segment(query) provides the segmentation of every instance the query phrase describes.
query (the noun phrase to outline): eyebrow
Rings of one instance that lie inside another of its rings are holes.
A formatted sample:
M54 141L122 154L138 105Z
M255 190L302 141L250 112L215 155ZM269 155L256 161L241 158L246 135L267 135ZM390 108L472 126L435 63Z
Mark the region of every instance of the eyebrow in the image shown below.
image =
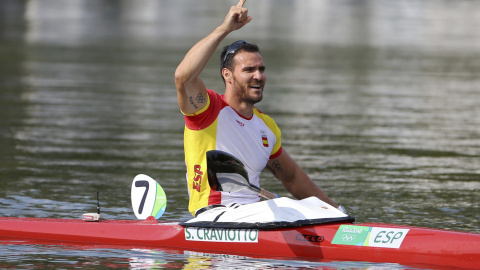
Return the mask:
M263 70L261 69L265 70L266 68L266 66L264 65L256 66L258 65L247 65L243 67L242 70L253 69L258 69Z

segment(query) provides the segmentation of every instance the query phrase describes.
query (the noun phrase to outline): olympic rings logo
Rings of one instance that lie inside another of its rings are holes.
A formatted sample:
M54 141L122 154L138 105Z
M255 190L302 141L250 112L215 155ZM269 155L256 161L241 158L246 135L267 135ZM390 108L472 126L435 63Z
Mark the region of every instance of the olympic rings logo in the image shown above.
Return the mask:
M343 234L342 236L342 240L345 242L349 242L353 241L356 237L356 235L348 234Z

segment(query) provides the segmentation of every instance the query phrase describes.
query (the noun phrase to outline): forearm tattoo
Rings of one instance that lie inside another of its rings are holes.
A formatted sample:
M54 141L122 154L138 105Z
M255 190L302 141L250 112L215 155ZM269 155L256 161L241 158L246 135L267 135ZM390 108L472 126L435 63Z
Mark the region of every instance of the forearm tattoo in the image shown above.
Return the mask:
M192 96L189 96L189 101L192 106L196 109L198 109L198 107L196 103L195 102L196 101L198 103L205 103L206 100L204 96L200 93L196 96L196 97L194 102L194 100Z
M277 160L276 160L272 162L272 166L268 166L267 164L267 168L272 174L276 175L278 171L279 172L282 172L283 169L279 161Z

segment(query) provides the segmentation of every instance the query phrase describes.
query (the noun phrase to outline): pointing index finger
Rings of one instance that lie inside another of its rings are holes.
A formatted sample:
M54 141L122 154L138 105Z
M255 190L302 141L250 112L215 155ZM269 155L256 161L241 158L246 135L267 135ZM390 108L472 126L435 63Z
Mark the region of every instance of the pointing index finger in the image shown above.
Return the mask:
M239 0L238 4L235 6L239 7L243 7L243 6L246 1L247 0Z

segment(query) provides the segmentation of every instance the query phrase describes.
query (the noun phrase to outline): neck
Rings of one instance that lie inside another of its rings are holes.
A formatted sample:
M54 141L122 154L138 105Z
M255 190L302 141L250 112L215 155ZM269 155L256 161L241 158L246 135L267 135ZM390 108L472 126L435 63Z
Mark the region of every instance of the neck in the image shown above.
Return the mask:
M247 102L241 100L229 91L226 91L225 95L225 99L230 106L231 107L239 114L244 117L244 118L249 119L253 116L253 111L254 105Z

